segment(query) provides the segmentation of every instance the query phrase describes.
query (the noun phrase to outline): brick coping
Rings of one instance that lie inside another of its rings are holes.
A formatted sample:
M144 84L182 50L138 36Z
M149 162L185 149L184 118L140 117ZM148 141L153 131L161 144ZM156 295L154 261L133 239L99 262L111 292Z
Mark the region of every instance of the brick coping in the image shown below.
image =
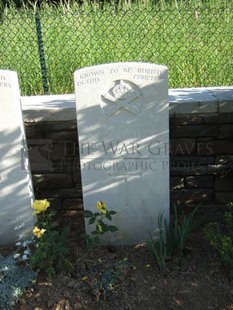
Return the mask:
M210 114L212 115L220 113L226 113L233 112L233 86L226 86L224 87L209 87L195 88L173 89L169 89L169 112L170 116L181 115L203 115ZM75 98L75 94L67 94L63 95L52 95L30 96L21 96L21 103L25 122L57 121L63 121L76 120Z

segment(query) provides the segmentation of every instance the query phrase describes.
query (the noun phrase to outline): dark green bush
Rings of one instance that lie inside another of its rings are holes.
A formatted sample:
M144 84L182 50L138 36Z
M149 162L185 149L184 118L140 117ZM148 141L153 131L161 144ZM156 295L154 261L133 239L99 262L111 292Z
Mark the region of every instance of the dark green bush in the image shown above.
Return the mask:
M233 279L233 204L232 202L227 205L227 210L224 214L224 219L223 223L215 222L209 223L205 229L204 228L204 233L210 244L217 252L221 260L223 265L227 271L230 278Z

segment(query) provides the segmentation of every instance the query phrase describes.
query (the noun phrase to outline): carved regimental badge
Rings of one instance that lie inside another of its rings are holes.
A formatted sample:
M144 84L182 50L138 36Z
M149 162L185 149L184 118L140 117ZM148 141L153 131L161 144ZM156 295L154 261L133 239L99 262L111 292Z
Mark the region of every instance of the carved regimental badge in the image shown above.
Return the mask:
M101 95L101 105L104 115L114 120L122 122L129 122L135 119L139 115L140 115L143 109L143 96L142 92L137 85L130 81L124 80L117 80L113 82L113 86L106 93Z

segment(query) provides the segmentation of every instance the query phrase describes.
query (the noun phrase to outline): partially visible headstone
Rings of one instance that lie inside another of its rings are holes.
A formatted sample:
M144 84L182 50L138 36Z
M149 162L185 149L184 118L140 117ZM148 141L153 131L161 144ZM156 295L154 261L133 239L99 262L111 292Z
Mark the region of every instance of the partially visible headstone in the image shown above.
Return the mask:
M75 86L78 130L84 205L85 210L96 211L96 201L105 201L108 209L116 211L112 224L118 227L119 231L103 239L103 243L120 244L134 244L146 241L158 231L158 216L163 213L163 218L169 220L169 149L168 104L168 71L166 66L144 63L113 63L81 69L75 72ZM89 225L86 220L86 232L90 233L96 228Z
M31 233L34 225L34 218L32 206L33 196L33 191L30 170L28 164L28 159L23 120L20 101L20 96L17 73L13 71L0 70L0 245L5 245L14 243L20 240L26 239Z

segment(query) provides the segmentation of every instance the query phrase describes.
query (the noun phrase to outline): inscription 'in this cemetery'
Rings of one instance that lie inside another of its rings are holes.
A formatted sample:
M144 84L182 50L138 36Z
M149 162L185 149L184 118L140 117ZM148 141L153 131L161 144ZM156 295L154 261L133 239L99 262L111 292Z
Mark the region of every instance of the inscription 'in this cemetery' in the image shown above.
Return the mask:
M10 85L12 84L6 81L6 77L1 75L0 76L0 87L11 88L12 85Z

